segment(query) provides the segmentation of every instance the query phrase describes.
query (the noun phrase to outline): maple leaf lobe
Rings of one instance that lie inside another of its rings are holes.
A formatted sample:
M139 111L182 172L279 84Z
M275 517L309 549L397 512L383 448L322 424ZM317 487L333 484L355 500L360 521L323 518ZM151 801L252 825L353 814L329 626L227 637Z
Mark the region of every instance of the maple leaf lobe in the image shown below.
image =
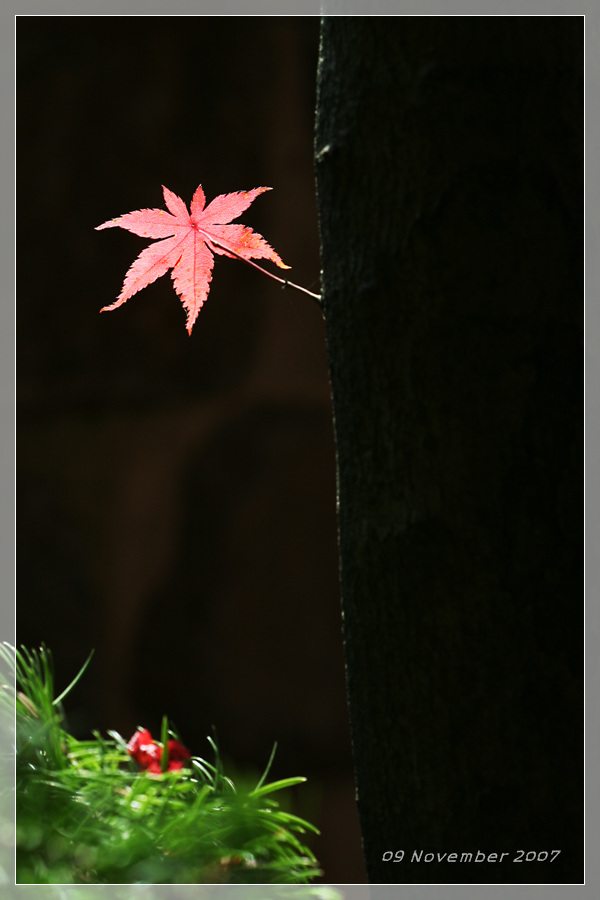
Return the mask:
M189 212L183 200L163 185L163 198L168 211L161 209L141 209L112 219L96 227L96 230L118 227L158 241L143 249L127 271L120 294L115 302L102 308L101 312L115 310L136 293L155 281L170 269L174 287L187 313L186 329L190 335L198 314L208 295L215 253L232 257L238 256L244 259L267 258L282 268L289 268L263 237L243 224L229 224L249 207L257 196L272 188L260 187L249 191L218 195L205 207L205 194L200 185L193 194Z

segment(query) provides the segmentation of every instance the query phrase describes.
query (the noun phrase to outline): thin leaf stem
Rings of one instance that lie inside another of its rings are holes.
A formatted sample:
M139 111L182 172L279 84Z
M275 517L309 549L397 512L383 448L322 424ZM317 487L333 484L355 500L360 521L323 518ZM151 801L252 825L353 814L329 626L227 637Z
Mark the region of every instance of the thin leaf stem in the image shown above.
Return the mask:
M290 287L309 296L321 307L322 303L321 295L313 292L286 279L284 279L270 272L253 261L242 256L231 248L223 244L199 228L206 240L243 262L251 266L263 274L282 285L282 288Z

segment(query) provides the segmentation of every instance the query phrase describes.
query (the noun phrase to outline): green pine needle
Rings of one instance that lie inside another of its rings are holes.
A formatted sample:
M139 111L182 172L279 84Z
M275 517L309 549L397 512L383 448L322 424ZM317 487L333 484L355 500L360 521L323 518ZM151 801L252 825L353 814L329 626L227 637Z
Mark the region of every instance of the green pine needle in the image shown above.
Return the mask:
M16 871L18 883L73 884L257 883L308 884L321 874L317 860L300 836L318 829L280 806L272 795L305 781L298 777L265 783L276 747L257 785L235 783L225 775L216 742L208 737L214 756L214 764L194 756L180 771L167 771L169 737L179 740L164 717L161 734L161 775L142 771L130 756L124 738L113 730L105 738L96 732L90 740L78 741L65 730L61 703L89 665L90 657L67 689L54 698L54 673L51 653L43 644L37 651L0 645L0 656L15 674L16 690L0 692L0 704L12 703L16 714Z

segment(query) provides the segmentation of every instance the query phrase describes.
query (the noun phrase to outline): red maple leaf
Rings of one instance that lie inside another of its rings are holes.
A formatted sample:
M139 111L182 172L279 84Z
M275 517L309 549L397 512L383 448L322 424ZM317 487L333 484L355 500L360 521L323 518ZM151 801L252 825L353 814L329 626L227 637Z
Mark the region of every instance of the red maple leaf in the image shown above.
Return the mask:
M185 204L178 196L163 186L164 199L169 213L161 209L144 209L128 213L97 226L96 230L114 227L121 227L143 237L162 239L142 250L127 272L120 295L114 303L102 308L101 312L113 310L125 303L130 297L163 275L170 269L175 289L180 296L187 313L186 327L189 335L200 309L208 296L215 253L247 260L254 258L268 258L282 268L289 268L261 236L242 224L228 224L250 206L257 196L271 188L259 187L247 192L236 192L217 196L205 207L205 195L200 185L193 195L189 214Z
M128 751L142 769L152 773L159 774L163 771L162 765L163 749L161 745L154 741L148 729L142 728L137 730L130 740L127 745ZM182 769L187 759L191 757L190 751L177 740L167 740L167 752L166 771L176 771Z

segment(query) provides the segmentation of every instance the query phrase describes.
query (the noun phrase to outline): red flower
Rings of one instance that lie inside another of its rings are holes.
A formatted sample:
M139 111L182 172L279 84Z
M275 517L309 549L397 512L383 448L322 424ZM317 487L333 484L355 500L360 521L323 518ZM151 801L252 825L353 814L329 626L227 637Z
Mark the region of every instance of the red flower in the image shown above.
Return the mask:
M162 773L161 762L163 750L161 745L154 741L148 729L138 729L127 744L128 751L142 769L152 773ZM180 770L184 765L185 761L191 757L190 751L177 740L168 740L167 745L168 761L166 771Z

